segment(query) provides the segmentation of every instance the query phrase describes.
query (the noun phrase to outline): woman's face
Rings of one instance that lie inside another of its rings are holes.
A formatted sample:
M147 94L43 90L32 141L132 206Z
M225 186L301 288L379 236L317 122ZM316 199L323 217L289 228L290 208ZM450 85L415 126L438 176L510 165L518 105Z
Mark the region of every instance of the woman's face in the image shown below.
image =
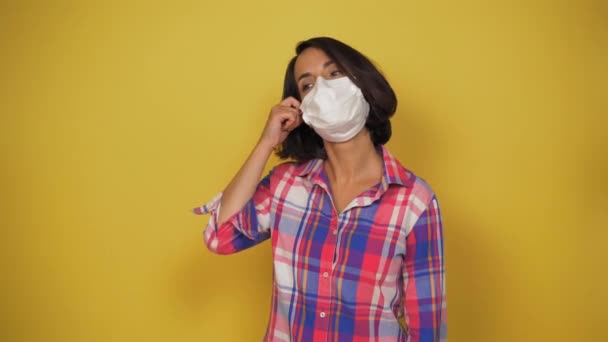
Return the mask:
M296 60L294 68L295 82L296 80L301 100L312 89L318 76L321 76L326 79L332 79L346 76L337 66L322 50L312 47L306 49L300 53Z

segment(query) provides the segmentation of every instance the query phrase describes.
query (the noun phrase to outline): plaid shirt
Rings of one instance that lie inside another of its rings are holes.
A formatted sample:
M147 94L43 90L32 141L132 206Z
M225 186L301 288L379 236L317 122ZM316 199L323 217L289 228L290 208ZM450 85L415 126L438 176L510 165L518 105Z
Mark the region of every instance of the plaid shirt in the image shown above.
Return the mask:
M357 196L341 213L337 213L333 205L328 182L321 158L304 163L286 162L274 167L259 183L253 196L244 207L218 226L217 221L222 193L218 193L210 202L193 210L195 214L212 214L203 235L208 249L219 254L231 254L253 246L269 238L272 244L273 270L272 304L264 341L444 341L446 337L446 306L442 224L438 202L430 186L422 179L403 167L383 145L377 149L383 154L384 172L381 182ZM399 324L403 317L407 327Z

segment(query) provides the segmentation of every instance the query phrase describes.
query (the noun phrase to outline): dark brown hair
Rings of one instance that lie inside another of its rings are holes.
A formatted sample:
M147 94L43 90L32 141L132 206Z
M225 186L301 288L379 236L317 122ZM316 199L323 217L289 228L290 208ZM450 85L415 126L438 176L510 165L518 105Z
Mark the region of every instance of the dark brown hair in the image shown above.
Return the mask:
M394 115L397 105L397 99L393 90L383 75L366 56L348 45L330 37L316 37L298 43L295 50L296 54L289 62L286 71L282 98L293 97L301 101L294 72L295 63L298 56L308 48L317 48L323 51L335 63L337 67L359 87L370 106L370 111L365 125L369 130L372 141L376 146L388 142L391 136L391 127L390 118ZM278 149L277 156L284 160L290 158L300 162L305 162L312 159L319 158L326 159L327 157L322 138L310 127L303 123L292 131Z

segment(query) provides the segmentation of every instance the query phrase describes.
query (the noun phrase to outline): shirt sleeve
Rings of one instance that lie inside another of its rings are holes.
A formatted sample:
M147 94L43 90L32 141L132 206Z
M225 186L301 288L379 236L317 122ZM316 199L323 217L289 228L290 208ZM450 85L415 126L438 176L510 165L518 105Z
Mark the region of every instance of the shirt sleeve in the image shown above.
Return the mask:
M218 220L223 192L216 194L213 199L201 206L193 208L193 213L199 215L210 214L209 220L203 234L204 241L209 250L218 254L232 254L251 247L269 238L270 236L271 217L270 210L272 195L270 189L270 180L271 172L263 178L258 184L252 198L244 205L242 209L233 214L218 226Z
M419 217L409 234L406 243L406 253L403 270L404 288L404 300L405 322L408 327L407 342L438 342L447 340L447 318L443 242L443 230L438 200L433 196L427 207Z

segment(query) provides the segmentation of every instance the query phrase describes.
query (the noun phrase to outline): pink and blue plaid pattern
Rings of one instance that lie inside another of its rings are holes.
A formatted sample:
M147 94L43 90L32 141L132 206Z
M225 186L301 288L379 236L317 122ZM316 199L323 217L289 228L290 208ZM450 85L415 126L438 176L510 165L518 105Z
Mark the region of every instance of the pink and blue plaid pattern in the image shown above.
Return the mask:
M437 198L428 184L401 165L384 146L379 146L384 162L384 174L381 182L357 196L341 213L337 213L332 203L328 181L320 158L301 164L286 162L275 167L260 182L252 198L242 209L218 226L217 220L222 192L206 204L193 210L195 214L212 214L203 235L205 243L210 250L219 254L231 254L253 246L270 238L272 245L274 276L270 316L264 341L445 341L447 324L442 222ZM403 316L408 328L404 330L399 322Z

